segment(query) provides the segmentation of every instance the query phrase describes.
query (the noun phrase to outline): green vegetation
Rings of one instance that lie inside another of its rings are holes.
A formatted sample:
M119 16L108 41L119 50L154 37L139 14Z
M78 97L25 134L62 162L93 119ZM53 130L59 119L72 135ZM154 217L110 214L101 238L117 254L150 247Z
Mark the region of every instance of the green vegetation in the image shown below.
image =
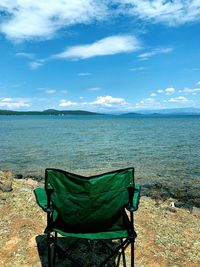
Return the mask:
M4 110L0 110L0 115L61 115L59 116L66 115L102 115L99 113L92 112L80 110L61 110L47 109L49 110L39 111L18 111Z

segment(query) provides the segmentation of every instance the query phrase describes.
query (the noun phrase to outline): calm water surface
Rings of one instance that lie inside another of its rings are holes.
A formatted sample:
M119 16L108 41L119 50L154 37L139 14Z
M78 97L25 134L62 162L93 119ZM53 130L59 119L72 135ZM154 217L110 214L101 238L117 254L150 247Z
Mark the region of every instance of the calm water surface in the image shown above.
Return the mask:
M180 180L191 179L189 180L199 179L200 175L200 116L162 117L142 117L128 118L116 116L65 116L61 117L55 116L0 116L0 170L10 170L16 173L21 173L25 175L44 175L44 168L51 167L59 168L85 175L88 175L125 167L134 166L136 170L136 177L144 181L161 179Z

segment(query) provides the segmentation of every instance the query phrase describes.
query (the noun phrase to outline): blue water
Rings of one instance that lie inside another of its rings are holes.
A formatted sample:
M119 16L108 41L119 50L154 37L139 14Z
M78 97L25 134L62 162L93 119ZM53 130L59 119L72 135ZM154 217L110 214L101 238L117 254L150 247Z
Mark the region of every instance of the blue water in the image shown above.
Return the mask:
M85 175L88 175L125 167L134 166L136 170L136 178L144 181L162 179L178 180L199 179L200 175L200 116L158 117L153 116L129 118L117 116L34 116L28 116L0 116L0 170L7 170L25 175L44 175L45 168L50 167L59 168Z

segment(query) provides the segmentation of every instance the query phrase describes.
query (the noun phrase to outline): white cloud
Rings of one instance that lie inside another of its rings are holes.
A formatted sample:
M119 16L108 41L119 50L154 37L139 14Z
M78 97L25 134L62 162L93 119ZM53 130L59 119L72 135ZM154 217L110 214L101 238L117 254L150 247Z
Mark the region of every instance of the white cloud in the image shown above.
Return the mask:
M107 107L113 107L113 105L123 105L128 103L124 100L126 99L120 98L115 98L111 96L100 96L98 97L97 97L95 101L91 104L99 105Z
M168 88L167 88L163 90L164 89L157 90L158 93L162 94L163 93L167 95L169 95L174 94L176 90L174 89L176 88L170 87Z
M49 39L55 36L57 31L62 28L81 23L86 24L93 22L97 20L101 20L107 17L107 7L104 3L106 1L90 0L75 0L71 1L67 0L58 1L52 0L39 0L41 1L28 0L24 1L20 0L5 0L0 2L0 11L4 12L5 15L7 15L2 21L0 27L0 31L5 34L7 38L17 41L20 41L34 39Z
M158 95L155 93L150 93L152 94L149 96L153 97Z
M12 100L12 98L4 98L0 99L1 102L11 102Z
M172 87L168 88L166 88L165 91L166 95L170 95L175 93L175 89Z
M78 103L67 100L63 100L65 99L61 100L59 106L62 107L73 107L78 105Z
M79 75L77 76L88 76L93 75L91 73L87 72L82 72L77 74Z
M146 98L135 104L135 108L138 109L150 109L161 108L163 107L161 103L157 100L153 99L155 98L150 97L148 98Z
M67 59L69 58L74 59L84 59L98 56L113 55L119 53L125 53L135 51L139 49L140 47L140 42L133 36L126 35L122 36L118 35L120 36L112 36L99 40L92 44L80 45L67 48L65 51L59 54L52 56L52 58L56 58Z
M141 19L141 20L151 22L158 23L162 23L173 26L179 25L191 22L200 21L200 0L176 0L172 1L158 0L116 0L115 2L121 3L121 12L130 14Z
M37 60L39 61L34 61L29 63L30 68L33 70L35 70L44 65L43 61Z
M149 59L149 58L159 54L167 54L173 51L173 48L155 48L157 49L153 49L152 51L140 54L138 57L140 60L145 60Z
M127 103L124 98L113 97L108 95L109 96L98 96L96 100L95 99L94 104L98 105L109 106L111 105L112 107L112 104L125 104Z
M9 39L16 41L48 39L52 38L63 28L78 24L87 24L99 21L113 19L113 17L120 15L131 15L144 21L155 23L162 23L174 26L186 23L195 22L200 20L200 0L176 0L172 1L156 0L82 0L75 0L71 1L67 0L58 1L54 0L39 0L41 1L29 0L24 1L22 0L5 0L0 2L0 11L5 16L1 20L0 27L0 31Z
M195 84L200 85L200 81L199 81Z
M98 91L102 89L99 87L92 87L87 89L89 91Z
M68 94L68 91L64 89L62 89L56 88L56 89L49 87L41 87L36 89L39 91L41 91L45 93L46 94L51 94L49 95L54 94L55 94L55 93L60 95L61 94Z
M150 104L151 104L155 102L155 99L153 98L147 98L143 100L139 103L145 104L143 103Z
M0 98L0 107L3 108L11 109L26 108L32 106L28 103L27 99L15 98Z
M145 67L137 67L135 68L131 68L128 70L136 72L138 71L142 71L146 69Z
M94 101L90 102L85 101L83 102L84 97L79 97L80 101L81 102L71 102L73 101L62 99L64 100L60 100L59 106L62 107L74 107L79 109L96 110L105 110L109 108L110 109L126 109L129 105L129 104L125 99L121 98L117 98L110 96L98 96Z
M192 101L183 96L177 96L179 97L172 98L168 100L165 100L165 102L180 103L185 103L192 102Z
M186 95L190 94L195 95L199 92L200 92L200 88L193 88L195 89L187 88L182 89L184 90L179 90L180 93L185 93Z
M52 94L56 93L56 90L52 89L48 89L44 92L47 94Z
M33 54L24 52L19 52L15 54L17 57L22 57L30 59L33 59L35 56Z

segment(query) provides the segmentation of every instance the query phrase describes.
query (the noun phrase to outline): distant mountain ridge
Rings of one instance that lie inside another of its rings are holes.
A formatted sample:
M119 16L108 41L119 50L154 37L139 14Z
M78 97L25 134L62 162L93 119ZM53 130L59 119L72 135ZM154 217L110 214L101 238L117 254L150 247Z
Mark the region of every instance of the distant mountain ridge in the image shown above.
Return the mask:
M174 116L177 115L200 115L200 109L196 108L188 107L190 108L186 108L166 109L144 110L135 111L127 113L121 113L120 115L120 112L114 113L107 113L109 114L103 113L93 112L81 110L63 110L49 109L42 111L22 111L4 110L0 110L0 115L56 115L60 116L65 115L110 115L114 116L133 117L146 116L151 115L149 116L170 115Z
M153 116L160 115L200 115L200 109L190 107L192 108L184 108L168 109L164 109L146 110L140 110L136 112L134 111L135 112L124 113L120 115L124 116L134 116L151 115L155 115Z
M0 110L0 115L61 115L59 116L66 115L102 115L99 113L94 112L79 110L63 110L47 109L48 110L40 111L20 111L4 110Z

